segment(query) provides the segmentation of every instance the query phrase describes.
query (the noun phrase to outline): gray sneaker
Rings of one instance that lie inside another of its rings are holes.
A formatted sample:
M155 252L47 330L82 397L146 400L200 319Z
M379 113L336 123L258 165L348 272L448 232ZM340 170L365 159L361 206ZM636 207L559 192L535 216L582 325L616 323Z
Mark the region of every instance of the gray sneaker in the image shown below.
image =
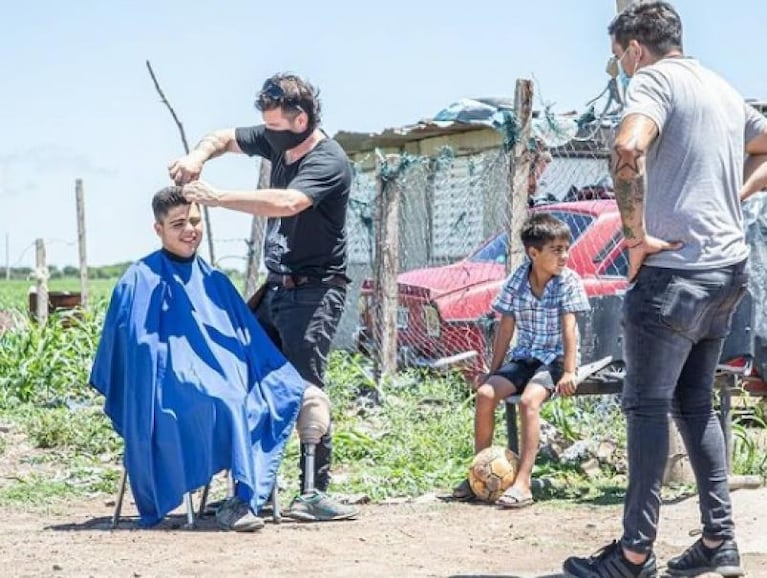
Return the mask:
M284 516L301 521L323 521L344 520L354 518L359 514L359 510L353 506L339 503L326 494L317 490L295 496Z
M235 496L226 500L223 504L216 512L216 519L217 523L220 528L228 531L245 532L253 532L261 529L265 526L263 519L255 515L251 510L248 504Z

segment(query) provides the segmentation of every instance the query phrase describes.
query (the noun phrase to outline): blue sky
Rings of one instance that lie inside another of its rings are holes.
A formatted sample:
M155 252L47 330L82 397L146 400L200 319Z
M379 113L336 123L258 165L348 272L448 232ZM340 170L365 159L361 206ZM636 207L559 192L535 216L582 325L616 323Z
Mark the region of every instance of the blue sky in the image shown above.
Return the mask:
M77 264L74 182L80 176L85 184L89 263L97 265L136 259L157 247L149 204L152 193L168 183L166 164L182 152L178 131L154 90L144 64L150 59L164 89L183 122L191 145L210 129L257 123L252 103L256 88L274 71L291 70L307 77L322 89L325 130L377 131L427 118L460 97L513 95L516 78L535 78L538 103L554 103L553 111L581 110L607 83L604 68L609 49L606 27L615 10L615 0L557 0L418 3L393 0L384 3L296 0L287 4L236 0L33 1L5 6L0 25L0 265L5 263L4 239L9 236L11 265L33 265L33 239L41 237L47 241L49 262L59 265ZM724 1L676 0L685 26L685 51L723 75L746 97L767 98L762 22L767 21L767 2L755 0ZM241 267L250 220L249 216L213 209L212 225L222 266ZM218 158L207 166L204 178L223 187L251 187L257 180L257 163L244 157Z

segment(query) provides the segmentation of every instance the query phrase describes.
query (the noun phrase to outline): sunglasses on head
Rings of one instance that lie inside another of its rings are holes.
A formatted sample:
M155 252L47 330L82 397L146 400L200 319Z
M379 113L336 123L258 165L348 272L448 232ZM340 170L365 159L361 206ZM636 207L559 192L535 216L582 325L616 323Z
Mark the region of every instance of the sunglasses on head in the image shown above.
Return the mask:
M270 79L267 79L258 95L258 100L266 99L294 107L300 111L305 112L303 107L294 101L296 100L288 96L282 87L277 83Z

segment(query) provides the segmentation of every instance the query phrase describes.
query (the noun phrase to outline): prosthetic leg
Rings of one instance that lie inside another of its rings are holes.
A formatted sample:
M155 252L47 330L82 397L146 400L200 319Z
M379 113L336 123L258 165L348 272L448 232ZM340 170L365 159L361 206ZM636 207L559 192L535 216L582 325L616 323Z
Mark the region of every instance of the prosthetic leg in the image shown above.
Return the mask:
M297 428L300 440L306 446L303 494L310 492L314 489L315 479L315 455L316 447L330 427L330 400L323 390L313 385L308 385L305 391L301 408L298 419Z

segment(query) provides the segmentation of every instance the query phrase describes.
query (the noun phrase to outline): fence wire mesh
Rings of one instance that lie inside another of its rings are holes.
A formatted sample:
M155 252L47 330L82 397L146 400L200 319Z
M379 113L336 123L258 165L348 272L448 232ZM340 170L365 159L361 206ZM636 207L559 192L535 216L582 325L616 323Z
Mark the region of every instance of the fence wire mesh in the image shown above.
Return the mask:
M350 298L357 301L355 345L367 354L378 358L386 336L395 333L398 366L459 367L469 372L481 371L487 354L494 324L491 305L507 275L511 155L503 144L506 136L486 127L472 132L444 130L434 142L443 142L424 155L400 151L392 163L377 166L368 158L358 154L348 223L350 268L355 279L364 279ZM537 123L533 135L547 144L550 162L544 162L537 180L532 162L528 203L521 211L549 211L569 225L573 239L568 266L581 274L592 302L607 302L625 288L626 256L623 250L619 215L613 199L607 152L615 124L612 120L594 118L579 126L576 119L566 119L560 127L552 116ZM396 238L397 320L393 327L383 322L378 315L381 304L374 293L381 273L373 265L390 238ZM596 314L580 322L586 360L614 351L620 345L618 331L593 326L617 321L615 302L603 307L598 303ZM385 199L384 190L397 199L397 233L381 239L377 210ZM428 136L417 143L420 150L429 150Z

